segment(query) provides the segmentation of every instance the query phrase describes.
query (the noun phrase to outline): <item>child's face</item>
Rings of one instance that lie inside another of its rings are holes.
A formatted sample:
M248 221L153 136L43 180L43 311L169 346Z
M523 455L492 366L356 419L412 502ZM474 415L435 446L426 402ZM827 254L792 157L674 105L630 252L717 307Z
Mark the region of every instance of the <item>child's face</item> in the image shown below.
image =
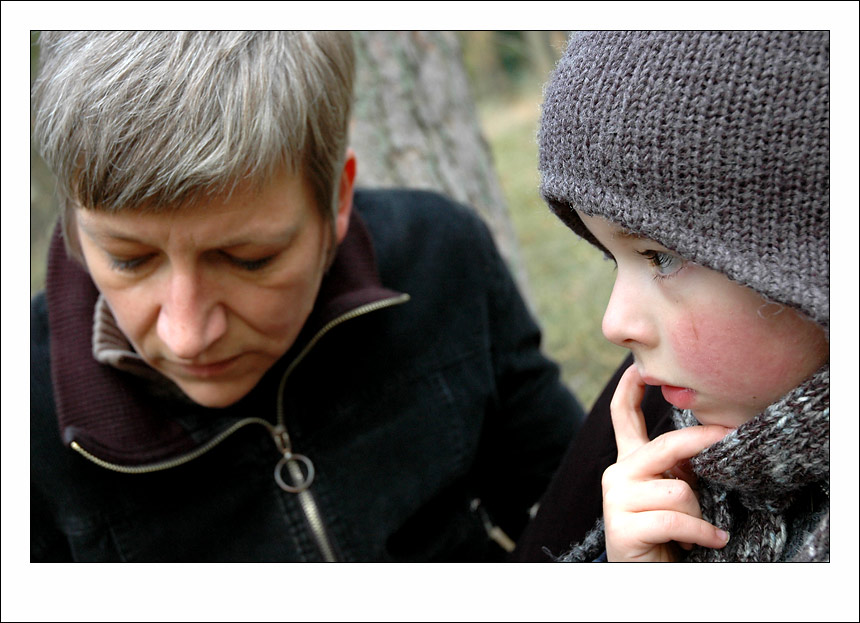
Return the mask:
M639 373L648 385L662 386L664 398L679 408L692 410L701 423L736 427L750 419L814 373L828 358L828 343L822 328L791 309L769 302L754 291L731 281L723 274L686 261L649 239L633 236L603 218L588 216L580 212L580 217L587 228L613 256L617 265L617 276L603 320L603 332L607 339L632 351Z

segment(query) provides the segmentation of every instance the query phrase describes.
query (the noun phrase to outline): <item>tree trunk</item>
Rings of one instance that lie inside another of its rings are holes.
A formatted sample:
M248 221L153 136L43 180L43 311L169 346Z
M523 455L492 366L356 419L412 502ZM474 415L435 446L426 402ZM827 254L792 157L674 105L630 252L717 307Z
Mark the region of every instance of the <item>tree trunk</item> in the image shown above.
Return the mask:
M477 210L487 223L505 259L528 301L529 296L525 268L520 258L516 237L488 146L482 135L463 62L460 42L454 32L385 31L381 32L356 32L354 38L357 58L356 101L351 137L358 161L357 184L362 186L423 188L439 191Z

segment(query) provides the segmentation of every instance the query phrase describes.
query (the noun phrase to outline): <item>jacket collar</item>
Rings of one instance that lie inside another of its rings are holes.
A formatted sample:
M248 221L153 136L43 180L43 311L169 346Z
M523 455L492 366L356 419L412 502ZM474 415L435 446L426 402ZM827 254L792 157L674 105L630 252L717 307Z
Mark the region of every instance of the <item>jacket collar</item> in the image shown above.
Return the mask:
M99 293L85 269L67 256L58 227L53 236L49 252L46 286L50 332L51 367L59 428L65 445L75 440L90 453L107 461L125 465L153 463L193 450L203 441L179 422L188 422L188 411L207 410L186 400L168 400L173 408L165 408L164 392L152 389L165 386L165 378L151 370L158 379L147 379L99 362L93 357L94 321ZM282 368L329 322L361 306L399 296L397 292L384 288L380 281L373 246L366 226L354 209L349 228L332 265L324 278L314 307L295 343L274 368Z

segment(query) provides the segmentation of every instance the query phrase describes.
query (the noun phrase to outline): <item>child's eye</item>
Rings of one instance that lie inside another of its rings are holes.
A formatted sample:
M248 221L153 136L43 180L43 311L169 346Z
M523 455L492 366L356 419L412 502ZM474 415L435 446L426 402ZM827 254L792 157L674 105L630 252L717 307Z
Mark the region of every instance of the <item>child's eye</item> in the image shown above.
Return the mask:
M671 276L677 273L687 263L683 259L673 254L665 252L653 250L637 251L651 263L657 273L655 276L659 278L663 278Z

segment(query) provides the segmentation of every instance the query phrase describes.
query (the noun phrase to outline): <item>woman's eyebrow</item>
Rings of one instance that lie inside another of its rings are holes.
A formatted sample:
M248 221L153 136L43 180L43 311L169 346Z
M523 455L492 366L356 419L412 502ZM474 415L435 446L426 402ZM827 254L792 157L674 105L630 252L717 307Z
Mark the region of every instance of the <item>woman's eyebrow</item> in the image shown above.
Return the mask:
M278 231L256 230L235 235L222 240L217 240L215 246L221 246L226 248L237 247L254 244L273 245L282 245L290 243L297 234L299 227L294 223ZM117 229L110 225L99 224L95 229L81 219L78 219L78 225L89 238L97 242L115 241L148 244L146 240L121 229Z
M76 223L79 227L88 237L96 242L110 240L117 240L131 242L141 242L129 234L122 231L116 230L109 226L100 226L96 228L92 227L82 219L78 218Z
M240 234L234 237L220 241L218 246L222 246L226 248L256 244L273 245L284 245L290 243L296 236L299 229L298 225L292 224L279 231L253 231Z

